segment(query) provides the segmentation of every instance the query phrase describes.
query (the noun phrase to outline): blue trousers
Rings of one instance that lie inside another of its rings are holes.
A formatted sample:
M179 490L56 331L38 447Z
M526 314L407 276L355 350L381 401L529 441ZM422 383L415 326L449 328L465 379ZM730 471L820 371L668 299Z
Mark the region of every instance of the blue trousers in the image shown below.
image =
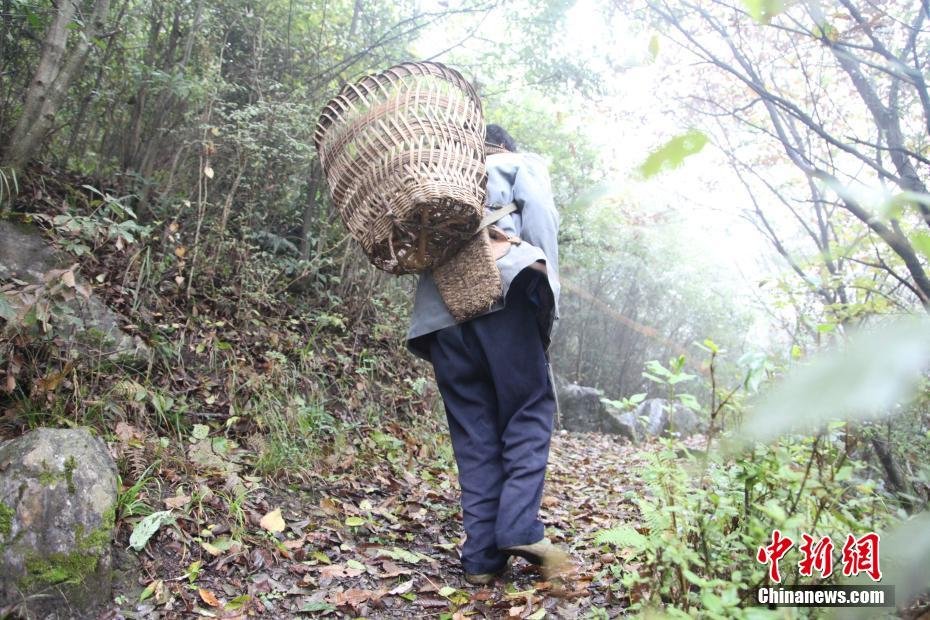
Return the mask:
M539 282L537 272L526 271L512 282L504 309L436 332L429 348L439 389L444 401L459 476L466 541L462 551L463 569L468 573L493 572L503 567L507 558L501 548L537 542L544 536L544 526L538 518L555 411L555 401L548 371L548 362L538 324L534 288Z

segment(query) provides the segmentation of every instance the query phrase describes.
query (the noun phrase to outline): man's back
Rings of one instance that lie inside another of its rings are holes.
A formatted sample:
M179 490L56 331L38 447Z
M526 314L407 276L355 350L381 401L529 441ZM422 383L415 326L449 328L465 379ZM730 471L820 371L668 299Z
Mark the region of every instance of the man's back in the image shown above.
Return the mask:
M549 290L548 301L542 305L540 322L547 345L553 321L559 317L557 308L559 293L557 234L559 222L559 216L554 204L545 161L536 154L508 152L487 156L487 205L499 206L515 202L517 211L502 218L495 225L506 233L521 238L523 242L510 248L506 255L496 261L500 271L505 299L511 284L522 271L538 261L545 263ZM444 304L431 274L427 272L420 276L407 338L409 348L417 355L429 359L428 335L456 323ZM502 300L490 308L489 313L499 311L504 305Z

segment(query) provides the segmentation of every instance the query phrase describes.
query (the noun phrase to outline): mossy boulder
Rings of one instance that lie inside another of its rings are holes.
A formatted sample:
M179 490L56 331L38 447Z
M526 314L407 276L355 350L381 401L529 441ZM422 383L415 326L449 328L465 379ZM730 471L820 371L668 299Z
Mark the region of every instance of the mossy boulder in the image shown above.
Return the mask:
M63 337L75 350L112 362L137 365L149 362L150 350L140 338L125 332L120 326L122 319L107 306L101 298L91 292L87 297L75 293L65 304L58 321L52 323L56 328L55 334ZM74 260L54 248L44 237L38 227L0 219L0 281L15 279L30 284L43 284L48 273L58 269L66 269ZM75 282L84 290L91 291L90 284L77 274ZM19 310L21 304L15 299L7 300L15 310Z
M117 500L117 477L115 465L104 443L84 429L54 429L42 428L0 445L0 595L0 607L19 606L18 612L29 618L72 618L95 617L95 611L111 599L111 551Z

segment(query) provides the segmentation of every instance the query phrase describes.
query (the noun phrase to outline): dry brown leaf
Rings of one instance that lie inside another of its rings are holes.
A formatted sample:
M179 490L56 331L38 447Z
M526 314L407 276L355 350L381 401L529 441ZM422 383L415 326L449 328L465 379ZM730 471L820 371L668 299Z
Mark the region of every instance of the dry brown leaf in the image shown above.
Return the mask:
M547 495L542 498L541 503L543 507L549 508L558 506L560 500L556 497L551 495Z
M142 439L143 435L136 427L120 420L115 427L115 434L122 442L127 443L133 439Z
M259 525L264 529L272 533L280 533L284 531L286 525L281 513L281 509L276 509L264 515L260 520Z
M68 270L63 273L61 277L61 281L69 288L74 288L76 283L75 279L75 275L72 270Z
M335 515L340 513L340 511L333 499L327 497L320 500L319 504L324 513L331 515Z
M402 575L412 574L413 570L405 568L389 560L385 560L381 564L383 572L378 575L381 578L390 578Z
M286 549L293 550L301 548L305 543L306 539L305 535L297 539L293 540L287 540L283 542L283 545Z
M336 592L329 597L329 602L337 606L341 606L347 604L355 608L364 603L370 600L377 600L384 595L380 592L351 588L341 592Z
M203 588L199 588L198 591L200 598L207 604L213 607L217 607L222 606L220 602L214 594L210 591Z
M177 509L182 507L186 505L191 501L191 496L186 496L181 495L177 496L164 499L164 503L167 508L172 509Z

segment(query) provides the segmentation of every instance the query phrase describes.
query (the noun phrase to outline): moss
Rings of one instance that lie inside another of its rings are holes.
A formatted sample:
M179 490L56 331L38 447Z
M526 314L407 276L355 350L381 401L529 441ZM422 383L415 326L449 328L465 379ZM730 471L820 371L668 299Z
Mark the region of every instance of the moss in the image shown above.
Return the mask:
M47 557L31 556L27 558L25 563L26 574L19 583L28 590L37 585L48 584L48 585L65 583L76 584L82 583L86 577L95 572L98 566L99 558L96 554L78 551L68 554L56 553Z
M75 534L75 551L69 554L57 553L44 557L33 554L26 558L26 574L20 581L20 586L27 590L39 585L70 584L81 584L84 579L96 571L101 555L106 552L112 538L113 529L115 525L116 506L114 504L102 514L102 524L85 535L83 525L78 525Z
M52 486L58 482L60 475L56 472L52 471L44 459L42 462L42 470L38 477L40 484L47 486Z
M73 476L74 472L77 467L77 462L74 456L70 455L66 460L64 464L64 470L60 472L53 471L44 460L42 463L42 470L38 477L40 484L47 486L53 486L62 480L66 481L68 492L72 494L76 494L76 487Z
M73 473L77 465L75 457L71 454L66 460L64 464L64 477L67 483L67 487L70 494L75 494L76 489L73 478Z
M2 535L4 539L8 539L12 531L12 520L15 515L15 511L4 503L0 502L0 535Z
M87 551L100 553L104 552L112 539L113 530L115 526L116 505L114 504L103 513L101 525L85 535L83 525L78 524L75 534L75 542L76 546L79 551Z

